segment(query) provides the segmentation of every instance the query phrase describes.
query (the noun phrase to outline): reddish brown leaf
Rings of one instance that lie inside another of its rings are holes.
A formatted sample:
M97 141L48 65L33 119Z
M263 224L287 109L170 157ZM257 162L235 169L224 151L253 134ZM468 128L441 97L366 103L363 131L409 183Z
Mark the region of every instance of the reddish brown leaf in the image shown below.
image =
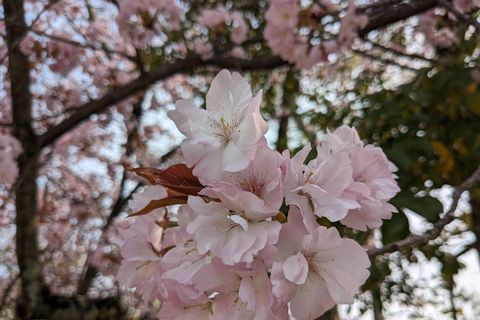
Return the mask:
M176 164L164 170L161 170L153 168L139 168L129 169L129 170L146 179L154 185L160 185L182 194L191 195L197 195L204 187L199 181L197 177L193 175L191 167L190 169L184 164Z
M188 196L177 196L175 197L170 197L162 199L156 200L152 200L146 207L139 211L135 213L130 214L128 217L138 216L147 214L156 209L159 208L171 205L183 204L187 204Z
M160 173L159 176L161 183L160 184L168 188L181 193L189 195L197 195L204 187L199 181L197 177L193 175L192 171L193 169L189 168L184 164L178 164L168 168Z
M162 172L162 170L150 167L138 167L140 168L135 168L127 169L127 171L133 172L137 174L137 175L146 179L153 185L159 185L156 178L158 174Z

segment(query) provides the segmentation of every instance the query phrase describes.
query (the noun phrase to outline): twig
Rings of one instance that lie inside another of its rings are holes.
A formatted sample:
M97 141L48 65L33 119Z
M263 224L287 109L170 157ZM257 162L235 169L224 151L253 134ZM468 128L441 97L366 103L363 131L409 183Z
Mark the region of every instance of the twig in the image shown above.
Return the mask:
M13 288L14 285L19 278L20 275L18 273L14 279L12 279L12 280L6 288L4 292L4 294L1 302L0 303L0 311L3 310L4 307L7 302L7 298L10 292Z
M439 5L443 6L443 7L453 15L460 21L466 22L474 26L477 32L477 34L480 34L480 24L476 19L469 15L462 13L454 8L454 6L450 3L444 0L439 0Z
M400 51L389 47L384 46L367 39L363 39L365 43L369 43L373 45L375 47L383 50L388 52L392 52L393 54L413 59L417 59L432 63L436 63L437 61L425 57L417 54L411 54L403 52Z
M394 252L409 247L413 247L425 245L430 241L438 237L445 226L452 222L455 218L455 211L462 193L472 187L476 182L480 181L480 167L478 167L476 171L464 182L459 187L455 188L452 197L452 203L450 208L443 218L436 222L433 228L420 235L410 235L406 238L402 240L391 243L381 248L368 250L367 252L370 257L374 257L381 254Z
M39 12L30 25L29 28L32 29L35 24L39 19L43 13L49 10L53 5L57 4L60 0L53 0L48 4Z
M376 60L385 64L387 64L397 66L404 69L415 72L418 72L419 70L414 68L402 65L395 61L386 58L380 57L370 54L366 52L355 49L352 49L352 53L353 52L360 55L372 60Z
M103 51L108 54L117 54L123 57L132 61L133 62L137 62L137 58L118 51L112 50L109 49L104 46L100 46L98 47L94 45L86 43L82 43L69 39L53 35L50 35L40 31L34 30L32 30L32 32L40 36L46 37L53 40L71 45L71 46L83 48L90 49L94 51Z

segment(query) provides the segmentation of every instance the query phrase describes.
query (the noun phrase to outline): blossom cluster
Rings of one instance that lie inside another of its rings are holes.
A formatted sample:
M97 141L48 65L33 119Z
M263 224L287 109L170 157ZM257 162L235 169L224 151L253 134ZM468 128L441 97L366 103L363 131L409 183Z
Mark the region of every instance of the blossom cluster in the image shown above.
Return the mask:
M244 42L247 38L248 26L242 13L238 11L233 11L229 12L225 7L220 5L214 9L206 9L202 11L197 21L199 25L207 30L212 31L212 30L223 31L228 27L230 36L230 39L233 43L238 45ZM193 41L195 52L199 54L203 59L208 60L213 56L213 44L207 41L202 37L195 37Z
M180 99L168 114L186 138L181 145L186 164L175 165L163 171L151 168L132 169L155 185L134 196L130 204L137 218L130 228L120 230L121 253L124 259L118 274L119 282L137 290L147 300L157 298L164 304L157 316L162 319L289 319L289 312L298 320L317 318L336 304L353 303L353 297L369 275L370 261L364 249L352 239L343 238L335 227L326 228L317 222L320 217L360 230L378 228L396 209L386 202L399 191L393 172L397 169L388 160L380 148L363 144L355 129L345 126L327 134L314 159L306 161L312 148L309 144L291 158L288 150L281 154L269 148L264 136L269 127L260 114L261 92L253 96L248 82L238 74L223 70L215 78L206 97L206 109L200 109L190 101ZM169 212L164 206L181 204L176 213Z
M22 150L21 144L17 139L10 135L6 134L0 132L0 164L3 169L1 170L0 175L0 185L4 183L13 184L18 176L19 170L17 165L16 158L21 154Z
M146 46L152 39L162 28L165 23L167 27L176 30L180 29L181 23L184 13L174 0L157 1L155 0L121 0L119 7L119 11L115 21L118 23L120 34L125 38L130 40L140 47ZM141 27L132 23L141 21ZM163 18L158 22L157 17Z
M271 0L269 8L265 16L267 23L264 34L265 38L273 52L279 55L285 60L295 64L301 68L309 68L318 63L328 61L328 54L336 53L343 47L351 47L353 40L357 35L357 30L365 27L368 22L368 16L361 14L357 14L356 9L355 1L351 0L348 1L348 7L340 21L340 25L337 36L326 39L321 39L318 44L312 44L310 39L302 35L300 29L310 28L312 32L318 27L312 28L312 25L318 25L318 21L327 15L334 16L340 14L340 7L329 0L322 0L314 3L309 7L303 10L300 9L301 1L295 0ZM299 16L304 16L301 22Z

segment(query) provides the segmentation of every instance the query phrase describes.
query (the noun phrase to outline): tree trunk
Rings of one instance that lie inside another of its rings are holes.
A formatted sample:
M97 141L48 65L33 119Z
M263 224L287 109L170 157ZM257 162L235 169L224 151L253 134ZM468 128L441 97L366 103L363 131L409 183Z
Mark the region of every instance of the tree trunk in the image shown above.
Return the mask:
M19 177L15 186L16 206L16 252L20 275L22 291L18 304L18 314L21 319L32 318L40 304L42 289L44 285L42 274L42 265L39 258L39 251L37 245L38 218L37 209L37 187L36 183L38 154L37 139L32 126L29 64L28 58L21 51L19 46L28 31L24 17L24 5L23 0L3 0L5 16L9 65L9 76L11 84L11 92L13 119L13 132L15 136L21 143L24 152L18 157Z

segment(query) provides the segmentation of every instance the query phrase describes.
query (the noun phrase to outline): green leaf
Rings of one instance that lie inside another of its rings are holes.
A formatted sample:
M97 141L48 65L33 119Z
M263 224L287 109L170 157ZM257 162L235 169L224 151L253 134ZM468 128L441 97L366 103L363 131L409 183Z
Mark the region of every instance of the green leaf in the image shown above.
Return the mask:
M393 213L391 220L386 220L381 228L382 236L382 241L384 245L393 242L404 239L410 234L409 223L407 218L403 211L399 210L399 213Z

